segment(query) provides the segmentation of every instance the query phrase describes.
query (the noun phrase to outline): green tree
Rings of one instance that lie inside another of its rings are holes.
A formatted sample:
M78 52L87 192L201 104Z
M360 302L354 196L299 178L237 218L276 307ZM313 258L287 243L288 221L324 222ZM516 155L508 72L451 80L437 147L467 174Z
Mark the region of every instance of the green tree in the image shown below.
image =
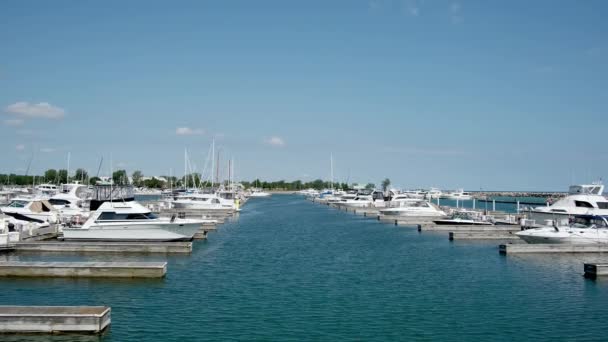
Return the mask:
M132 173L132 177L133 185L138 186L142 186L142 179L144 175L143 174L140 170L137 170Z
M113 184L118 185L126 185L129 183L127 173L125 170L118 170L113 172L112 176Z
M98 177L92 177L89 179L89 183L93 185L96 185L98 181L100 181L102 180Z
M386 192L391 183L390 179L386 178L382 181L381 185L384 192Z
M57 177L58 177L58 182L62 184L64 184L68 182L68 174L67 170L63 169L59 169Z
M79 169L76 169L74 178L76 181L80 181L84 183L86 182L88 178L88 174L87 171L82 168L77 168Z
M57 175L58 177L57 170L53 169L47 169L49 170L45 171L44 177L46 182L50 182L53 183L57 181Z
M375 189L375 184L371 183L367 183L369 184L366 184L365 189L371 190Z

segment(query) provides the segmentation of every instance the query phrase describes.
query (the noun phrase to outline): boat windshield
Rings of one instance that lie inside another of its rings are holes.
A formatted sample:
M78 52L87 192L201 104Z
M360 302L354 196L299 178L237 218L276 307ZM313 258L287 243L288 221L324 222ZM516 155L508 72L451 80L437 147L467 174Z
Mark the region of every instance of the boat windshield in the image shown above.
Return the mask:
M24 208L28 203L27 201L19 200L15 200L11 202L7 207L18 208Z
M151 220L159 218L154 214L150 212L146 213L124 213L106 212L102 212L96 221L118 221L141 220Z
M575 228L591 228L589 227L598 228L608 228L608 225L605 218L601 217L590 217L592 216L587 217L581 216L583 217L575 217L573 222L571 226Z

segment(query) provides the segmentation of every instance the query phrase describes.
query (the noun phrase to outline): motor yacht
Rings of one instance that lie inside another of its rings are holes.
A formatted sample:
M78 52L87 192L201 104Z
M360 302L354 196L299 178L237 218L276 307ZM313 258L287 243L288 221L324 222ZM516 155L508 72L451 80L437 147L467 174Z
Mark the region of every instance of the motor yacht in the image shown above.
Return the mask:
M422 217L442 217L446 216L446 213L438 207L428 201L422 200L418 200L414 202L404 202L401 206L394 208L388 208L380 210L379 213L383 215L390 216Z
M401 193L410 198L417 199L424 199L426 195L426 192L422 190L407 190Z
M604 244L608 243L608 222L605 216L589 215L578 215L573 217L568 225L564 226L557 225L525 230L515 234L528 243L579 244Z
M426 194L425 198L428 199L436 199L441 198L441 197L443 194L441 190L440 189L431 187L427 193Z
M59 221L60 213L51 203L44 199L20 197L16 197L9 204L3 207L0 207L0 211L7 215L11 216L17 219L41 223L46 222L55 223Z
M434 220L433 222L437 225L453 225L458 226L462 225L467 226L481 226L494 225L494 223L486 219L480 213L473 211L464 210L460 210L453 213L451 217L444 219Z
M465 193L463 189L459 189L457 190L452 192L448 192L446 195L441 197L446 199L463 201L464 200L472 200L473 197L470 193L466 192Z
M260 189L252 189L251 194L250 192L249 197L255 198L256 197L270 197L271 195L271 194Z
M194 234L198 232L205 220L183 219L178 219L174 216L170 218L159 218L145 207L134 201L120 201L116 202L104 202L90 216L82 226L75 225L63 227L63 239L70 240L113 241L169 241L192 240Z
M568 224L568 217L574 215L587 215L608 216L608 200L602 194L604 189L604 185L600 183L595 183L591 184L577 185L570 186L568 195L552 204L547 206L536 207L528 211L529 219L534 220L538 222L542 222L546 220L554 220L560 224L564 225Z
M231 209L235 208L233 203L223 204L222 199L214 194L185 194L180 196L179 196L170 201L172 207L176 209L210 210Z
M89 212L90 202L92 198L92 191L88 186L78 183L73 183L69 184L63 184L60 188L58 193L50 197L48 200L63 216L70 217L77 215L88 216Z

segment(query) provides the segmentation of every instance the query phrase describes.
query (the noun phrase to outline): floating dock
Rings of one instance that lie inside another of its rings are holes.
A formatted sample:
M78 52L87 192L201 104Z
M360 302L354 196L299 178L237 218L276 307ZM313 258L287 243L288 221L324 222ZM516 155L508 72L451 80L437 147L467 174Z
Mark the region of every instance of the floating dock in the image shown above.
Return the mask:
M453 241L454 240L521 240L518 236L513 234L509 232L499 231L460 231L456 232L449 232L449 240Z
M62 252L85 253L192 253L192 242L67 242L55 241L51 242L45 241L43 242L19 242L14 245L14 250L26 252Z
M111 308L103 306L0 306L0 333L53 333L68 332L91 333L100 333L106 329L111 323Z
M465 232L470 231L479 232L483 231L490 232L517 232L521 231L520 226L514 225L444 225L424 224L422 225L418 225L418 231L426 231L449 232Z
M161 278L165 276L167 267L167 262L0 262L0 277L97 277L144 278Z
M499 252L502 254L511 254L534 253L608 253L608 244L577 244L579 245L571 244L504 244L499 246Z
M589 263L585 263L584 266L584 276L588 278L596 278L599 276L608 276L608 263L603 264Z

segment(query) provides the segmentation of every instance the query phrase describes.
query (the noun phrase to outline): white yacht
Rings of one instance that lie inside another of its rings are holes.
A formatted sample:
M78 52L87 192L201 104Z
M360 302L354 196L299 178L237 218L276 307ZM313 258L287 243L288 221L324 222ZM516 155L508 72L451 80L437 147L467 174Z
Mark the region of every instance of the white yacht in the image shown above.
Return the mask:
M120 202L103 202L82 226L69 226L63 228L63 235L66 240L125 241L168 241L191 240L196 232L198 232L205 220L166 218L159 218L142 205L134 201Z
M51 196L48 200L55 208L61 212L62 216L70 217L78 215L88 216L90 201L92 197L92 192L88 186L78 183L73 183L69 184L64 184L60 187L60 191L55 195Z
M55 195L58 191L59 190L57 186L58 185L47 183L43 184L39 184L35 189L36 193L41 196L51 196Z
M170 201L172 207L176 209L210 210L231 209L235 209L234 201L227 201L221 198L214 194L204 194L187 194L181 195Z
M604 244L608 243L608 222L605 216L581 215L573 218L572 222L566 226L561 226L557 225L525 230L515 234L528 243L544 243L567 244Z
M441 190L440 189L431 187L427 193L426 194L426 199L436 199L441 198L441 197L443 194Z
M60 214L58 210L53 207L53 205L46 200L33 198L17 197L12 200L7 206L0 207L0 211L19 220L24 220L42 223L47 222L54 223L58 222Z
M443 225L466 226L481 226L494 225L494 223L488 220L480 213L475 211L464 210L460 210L453 213L451 217L444 219L434 220L433 222L437 225Z
M401 193L393 196L389 202L389 206L392 207L406 206L411 203L419 202L421 200L418 198L414 198L410 197L410 195L406 193Z
M362 195L357 195L353 198L344 198L337 202L340 206L351 207L356 208L371 207L374 201L371 195L364 195L360 194Z
M390 216L396 216L419 217L442 217L447 216L445 212L435 205L427 201L423 200L419 200L414 202L404 202L404 205L394 208L388 208L380 210L380 214Z
M424 199L425 195L426 197L426 192L422 190L407 190L402 193L404 195L405 195L410 198L417 199Z
M442 197L447 199L463 201L464 200L472 200L472 198L473 198L471 194L467 192L464 192L464 189L458 189L458 190L451 192L449 192Z
M326 198L326 203L331 204L338 204L342 202L342 201L346 202L348 200L352 200L356 198L358 194L354 193L347 193L345 192L341 194L335 194Z
M307 189L298 191L298 194L303 195L307 197L315 197L319 195L319 191L311 188Z
M271 195L271 194L260 189L252 189L251 193L250 193L249 197L270 197Z
M605 185L598 183L592 184L570 186L569 191L567 196L557 201L551 205L537 207L529 210L528 214L529 218L538 222L543 222L547 220L554 220L563 225L567 224L568 217L574 215L589 215L608 216L608 200L602 195Z

